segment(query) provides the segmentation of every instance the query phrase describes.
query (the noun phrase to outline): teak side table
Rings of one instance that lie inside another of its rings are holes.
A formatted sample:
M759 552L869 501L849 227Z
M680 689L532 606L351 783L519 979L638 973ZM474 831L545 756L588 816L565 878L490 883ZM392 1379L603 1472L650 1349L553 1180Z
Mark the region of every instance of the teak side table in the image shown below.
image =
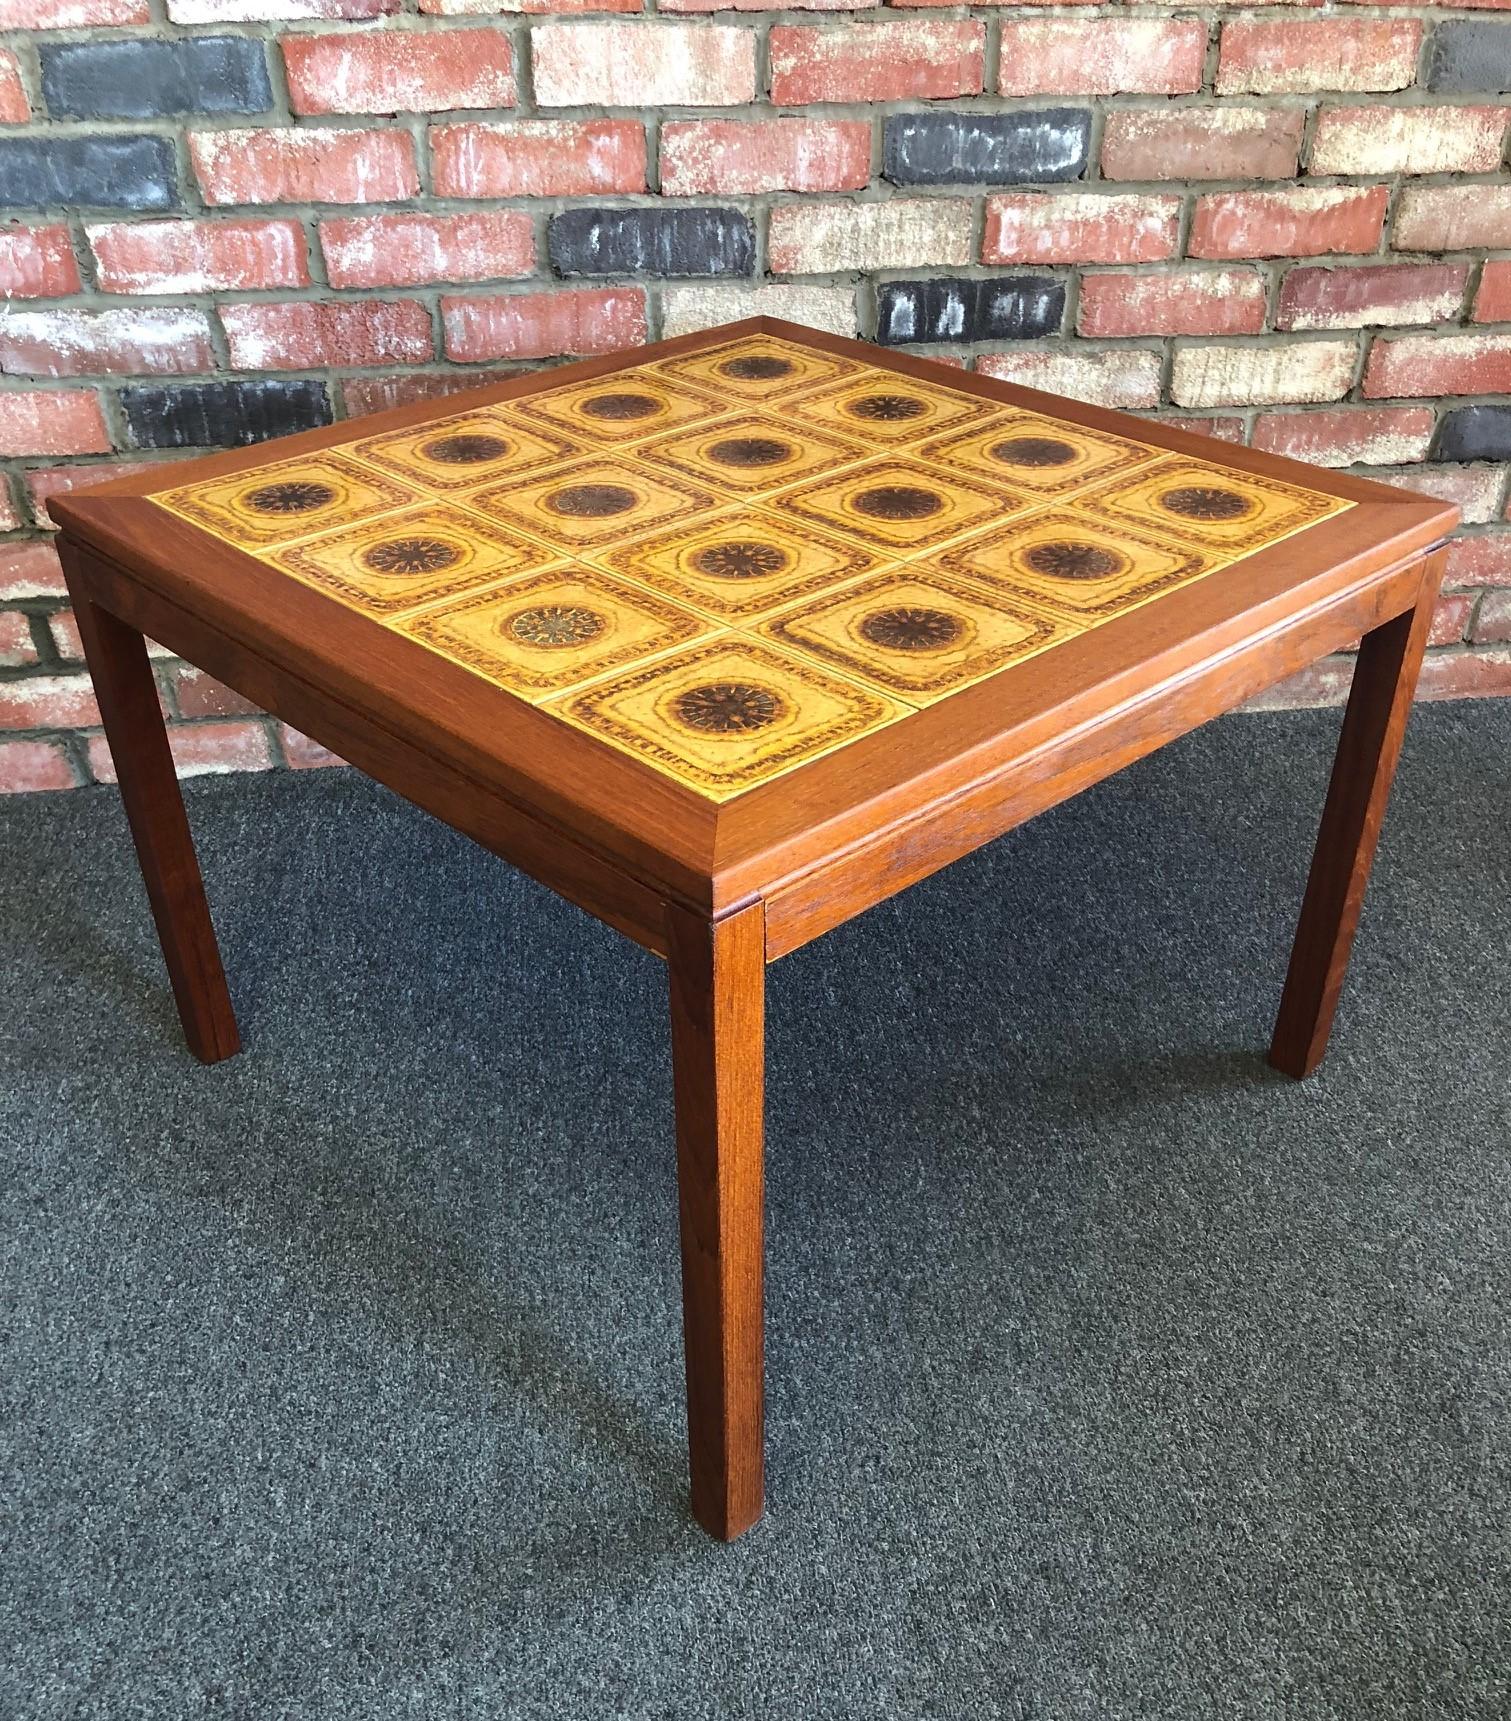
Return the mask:
M239 1041L143 635L181 655L667 960L674 1069L692 1510L712 1535L732 1539L760 1517L763 1497L762 1137L764 965L1326 654L1363 639L1269 1057L1282 1072L1305 1077L1325 1051L1457 510L1439 502L760 317L708 332L117 481L54 501L65 571L188 1045L206 1062L232 1055Z

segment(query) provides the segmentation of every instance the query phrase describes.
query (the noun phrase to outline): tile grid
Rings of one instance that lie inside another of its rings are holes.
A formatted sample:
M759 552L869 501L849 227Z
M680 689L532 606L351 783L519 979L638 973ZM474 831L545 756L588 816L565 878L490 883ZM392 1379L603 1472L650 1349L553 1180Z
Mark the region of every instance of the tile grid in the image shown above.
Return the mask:
M381 509L356 500L309 532L241 546L604 741L723 801L1313 524L1348 504L779 341L760 336L346 445L300 462L280 481L276 465L221 481L222 505L201 485L153 499L236 543L243 498L256 490L331 487L329 466L371 477ZM717 593L722 579L758 579L772 557L848 557L848 566L775 587L740 609ZM1178 497L1186 517L1172 522L1165 498ZM700 587L697 555L714 559Z

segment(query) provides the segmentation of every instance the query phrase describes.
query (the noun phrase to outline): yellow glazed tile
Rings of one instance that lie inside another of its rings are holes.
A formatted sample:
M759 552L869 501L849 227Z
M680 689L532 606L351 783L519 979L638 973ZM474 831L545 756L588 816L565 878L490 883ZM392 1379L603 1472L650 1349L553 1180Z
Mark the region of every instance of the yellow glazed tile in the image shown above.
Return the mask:
M488 481L530 475L544 467L581 456L582 448L553 431L528 430L487 409L437 420L419 427L361 440L350 446L350 454L392 475L415 482L427 490L452 491L478 487Z
M1160 453L1147 446L1036 414L1012 413L983 428L927 441L916 448L917 455L954 470L996 480L1005 479L1021 489L1051 498L1153 463Z
M150 501L232 544L246 547L288 542L344 525L423 499L421 492L334 454L318 454L271 463L223 478L207 480L154 494Z
M1071 510L1042 512L942 552L934 561L955 574L1005 596L1090 624L1120 613L1225 564L1231 557L1170 540L1158 541L1121 524Z
M739 623L882 566L886 558L869 548L831 538L804 524L746 506L704 516L683 527L592 552L592 560L732 623Z
M841 474L803 484L765 501L763 505L786 518L808 521L902 554L921 553L1008 516L1042 504L1042 499L1003 485L988 486L970 477L949 475L901 455L872 461Z
M548 476L525 484L511 483L469 494L467 506L573 553L586 546L603 545L646 532L719 505L724 499L668 473L653 473L617 455L599 457L556 469Z
M1347 501L1213 463L1176 456L1163 459L1150 468L1100 488L1095 494L1077 498L1077 508L1112 520L1130 522L1153 536L1226 551L1231 556L1248 554L1352 506Z
M740 494L754 494L782 488L812 474L831 470L864 459L871 451L862 444L784 421L774 415L750 414L723 418L638 445L635 458L655 469L671 469L700 482Z
M438 503L427 503L264 555L268 561L371 615L395 614L538 567L553 559L551 552L523 535L508 531L457 508Z
M916 442L919 438L952 429L958 437L969 426L984 425L1002 411L990 403L894 373L869 370L862 375L810 391L791 404L792 417L824 429L858 434L871 444Z
M645 369L695 385L728 404L745 403L770 407L780 406L800 392L843 377L867 375L870 367L766 336L753 336L695 354L662 361Z
M500 407L500 414L508 420L570 435L585 446L620 445L716 416L729 409L729 403L654 374L647 366L612 373L598 380L524 397Z
M726 633L608 678L552 703L547 709L647 762L712 799L722 801L872 732L908 712L908 706L742 634Z
M401 631L533 703L714 630L710 621L594 569L570 565L511 580L503 585L427 609L396 624Z
M1081 631L1073 626L985 593L923 563L901 564L769 618L757 630L763 637L868 681L913 704L928 704Z

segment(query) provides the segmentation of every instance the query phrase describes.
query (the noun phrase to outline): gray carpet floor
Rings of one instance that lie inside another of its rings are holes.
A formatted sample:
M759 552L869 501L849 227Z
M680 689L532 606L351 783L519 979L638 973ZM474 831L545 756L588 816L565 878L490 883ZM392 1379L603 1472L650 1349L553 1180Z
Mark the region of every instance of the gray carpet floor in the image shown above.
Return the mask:
M1497 1717L1511 1715L1511 837L1511 703L1427 707L1415 717L1330 1062L1305 1086L1273 1076L1261 1061L1337 723L1336 713L1236 717L1210 727L775 966L769 979L769 1515L732 1548L707 1541L685 1512L673 1163L662 966L374 786L344 774L197 781L188 792L247 1049L209 1070L182 1050L115 792L99 789L0 804L3 1317L0 1716L33 1718L1009 1717L1016 1721Z

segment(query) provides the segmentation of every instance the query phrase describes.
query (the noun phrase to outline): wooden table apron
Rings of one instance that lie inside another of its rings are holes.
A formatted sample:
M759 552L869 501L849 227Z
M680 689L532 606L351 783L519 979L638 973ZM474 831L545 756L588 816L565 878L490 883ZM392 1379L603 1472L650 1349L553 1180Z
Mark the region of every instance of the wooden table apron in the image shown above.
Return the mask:
M736 1536L762 1512L761 1217L762 998L764 965L1325 655L1364 638L1270 1056L1297 1077L1316 1067L1324 1050L1409 709L1455 510L1430 500L981 378L760 318L639 351L540 374L371 419L372 430L391 429L753 333L766 333L1016 407L1308 486L1356 502L1353 508L911 716L906 750L885 729L719 806L480 683L468 672L336 606L143 502L187 470L173 465L54 502L64 567L190 1047L206 1060L229 1055L239 1044L142 636L154 639L650 950L669 959L693 1510L715 1536ZM252 448L192 463L205 476L264 465L268 451ZM344 424L279 442L279 459L351 439Z

